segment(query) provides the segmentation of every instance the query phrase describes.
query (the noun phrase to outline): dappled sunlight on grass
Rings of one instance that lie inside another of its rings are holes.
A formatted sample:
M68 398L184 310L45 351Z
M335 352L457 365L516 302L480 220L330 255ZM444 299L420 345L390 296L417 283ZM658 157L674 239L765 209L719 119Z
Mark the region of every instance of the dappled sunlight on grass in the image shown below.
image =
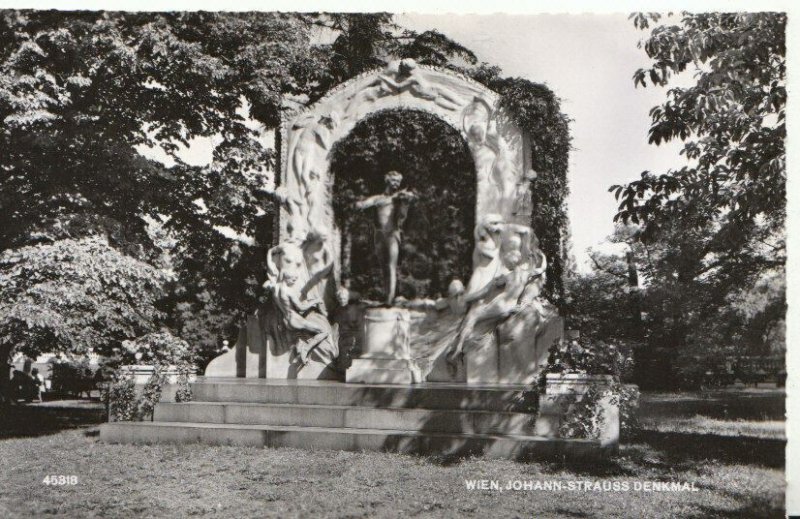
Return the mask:
M179 445L142 446L102 444L86 430L70 430L44 437L0 440L0 454L7 468L0 476L0 510L36 516L47 514L79 517L180 516L216 512L229 516L296 517L495 516L623 516L627 517L782 516L784 475L780 469L707 460L680 462L657 446L644 443L622 447L619 457L601 467L469 458L445 466L425 457L392 454ZM523 480L658 481L695 481L699 492L620 492L468 491L464 484L467 479ZM40 484L45 474L77 474L80 483L73 487L50 487Z
M724 436L745 436L757 438L786 439L785 421L769 420L764 421L742 420L727 420L715 419L700 415L696 415L691 418L674 418L669 420L659 419L643 419L642 424L644 428L661 432L677 432L686 433L709 434Z

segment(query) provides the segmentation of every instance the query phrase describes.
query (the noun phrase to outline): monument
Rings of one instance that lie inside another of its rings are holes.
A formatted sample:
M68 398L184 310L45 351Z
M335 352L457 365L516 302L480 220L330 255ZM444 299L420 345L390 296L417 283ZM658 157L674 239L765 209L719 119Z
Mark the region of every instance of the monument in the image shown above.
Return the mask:
M214 444L226 441L258 445L315 445L335 448L449 452L481 452L516 458L575 450L582 456L596 452L602 442L569 443L557 438L559 412L555 400L543 403L538 416L527 415L527 396L547 362L549 348L563 334L563 324L554 307L540 296L548 263L529 224L532 220L531 181L535 176L528 137L505 112L496 93L463 76L403 59L344 83L311 106L288 118L281 131L281 173L270 193L280 205L276 242L265 258L264 306L243 325L236 347L213 360L194 386L200 402L159 406L156 411L156 424L145 430L158 439L192 436ZM415 232L405 224L409 209L419 202L418 193L403 187L403 175L396 171L384 172L385 190L358 200L350 210L372 212L375 259L381 268L382 301L366 301L340 284L342 236L334 214L330 150L366 116L382 110L399 108L424 109L459 131L472 157L476 175L475 225L471 275L467 281L455 280L437 300L396 298L403 234ZM107 438L138 438L133 429L108 423ZM185 425L192 419L207 425ZM616 445L613 438L602 445Z
M546 360L548 347L560 334L561 322L552 307L538 297L547 264L531 231L530 179L534 179L527 136L500 107L497 95L478 83L448 71L418 65L405 58L391 63L383 70L365 74L343 84L314 104L287 120L281 136L282 172L271 194L279 203L278 243L268 252L266 292L268 303L252 318L238 363L258 364L260 369L235 367L234 351L210 364L206 374L293 379L328 379L379 383L464 382L468 383L523 384L533 381ZM379 302L350 300L349 318L360 312L361 334L349 336L348 354L353 357L345 374L338 359L339 324L328 320L329 313L342 314L336 295L340 282L342 235L334 217L330 152L334 143L347 136L356 124L371 113L394 108L413 108L427 111L459 130L475 163L476 193L473 271L464 289L462 281L454 281L453 288L434 304L424 300L396 300L401 247L406 224L406 216L419 194L402 187L403 174L396 171L384 172L385 190L360 199L350 210L372 212L374 257L381 270L383 299Z

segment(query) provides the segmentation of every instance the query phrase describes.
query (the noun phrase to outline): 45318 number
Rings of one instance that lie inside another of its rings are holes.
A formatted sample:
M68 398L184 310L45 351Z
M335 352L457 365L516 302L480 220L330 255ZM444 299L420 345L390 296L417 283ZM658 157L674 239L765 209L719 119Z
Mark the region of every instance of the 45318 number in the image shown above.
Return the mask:
M78 479L77 475L48 475L43 478L42 484L50 486L61 486L78 485Z

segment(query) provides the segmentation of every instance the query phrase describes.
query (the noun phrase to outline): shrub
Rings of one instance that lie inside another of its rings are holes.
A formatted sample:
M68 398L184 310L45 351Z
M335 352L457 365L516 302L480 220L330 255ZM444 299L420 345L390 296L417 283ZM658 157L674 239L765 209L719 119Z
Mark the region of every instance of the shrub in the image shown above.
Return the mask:
M95 372L91 367L88 359L83 358L78 360L65 360L54 362L51 366L51 389L56 392L78 396L81 393L90 391L96 387Z
M177 388L175 396L175 402L190 402L193 397L190 385L189 384L189 377L191 374L191 366L184 364L178 368Z
M161 365L156 364L152 374L145 384L141 395L137 402L137 413L140 421L148 420L152 420L155 405L160 401L164 384L167 378L163 374Z
M565 415L559 430L560 436L571 438L597 438L602 427L604 418L601 409L600 400L605 396L610 396L611 404L619 406L620 430L620 438L630 437L640 429L637 414L639 399L638 386L623 383L633 372L633 361L630 349L623 343L583 340L556 342L551 348L547 366L542 375L542 388L547 373L599 375L611 375L613 381L609 387L591 386L585 395L575 395L570 398L565 398L562 403Z
M134 380L132 374L121 373L117 373L104 395L109 411L109 421L131 421L137 419L139 415L138 410L139 407L137 399Z
M109 407L120 407L125 410L123 419L118 412L114 419L121 420L151 420L156 403L160 401L167 378L164 372L167 367L176 366L178 370L176 401L181 402L190 401L192 397L189 385L189 377L192 372L195 356L186 340L173 336L169 331L163 330L142 336L134 340L124 341L121 348L109 366L117 366L116 382L112 386L113 390L109 392ZM125 365L144 364L153 366L153 373L143 387L140 395L130 394L126 391L128 386L127 377L123 372Z
M627 344L619 342L591 340L582 338L568 342L556 342L551 348L546 373L569 373L595 375L612 375L616 383L628 379L633 369L633 359L631 349Z
M559 427L559 436L563 438L597 439L605 423L605 416L599 403L604 391L593 385L581 399L577 394L561 400L561 406L565 416Z

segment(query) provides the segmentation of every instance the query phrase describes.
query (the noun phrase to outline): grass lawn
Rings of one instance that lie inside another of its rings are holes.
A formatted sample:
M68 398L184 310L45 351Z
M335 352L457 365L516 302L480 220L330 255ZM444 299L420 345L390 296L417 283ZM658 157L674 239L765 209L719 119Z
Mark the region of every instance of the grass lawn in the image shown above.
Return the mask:
M101 411L82 409L79 418L63 420L64 409L32 406L5 417L5 434L0 436L0 455L5 469L0 472L0 517L48 516L83 517L181 516L211 514L223 517L565 517L782 517L784 504L783 440L746 434L735 437L715 432L713 422L706 431L668 432L650 429L620 449L620 455L603 466L525 463L477 459L447 460L382 453L361 453L198 446L148 446L108 445L98 442L95 424ZM474 479L535 481L588 481L595 482L694 481L698 492L495 491L466 490L465 481ZM41 483L47 474L79 476L76 486L49 486Z
M718 435L722 437L739 436L749 438L785 439L785 392L781 389L757 389L749 388L740 390L722 390L680 393L656 393L644 394L640 403L639 417L645 429L653 431Z

